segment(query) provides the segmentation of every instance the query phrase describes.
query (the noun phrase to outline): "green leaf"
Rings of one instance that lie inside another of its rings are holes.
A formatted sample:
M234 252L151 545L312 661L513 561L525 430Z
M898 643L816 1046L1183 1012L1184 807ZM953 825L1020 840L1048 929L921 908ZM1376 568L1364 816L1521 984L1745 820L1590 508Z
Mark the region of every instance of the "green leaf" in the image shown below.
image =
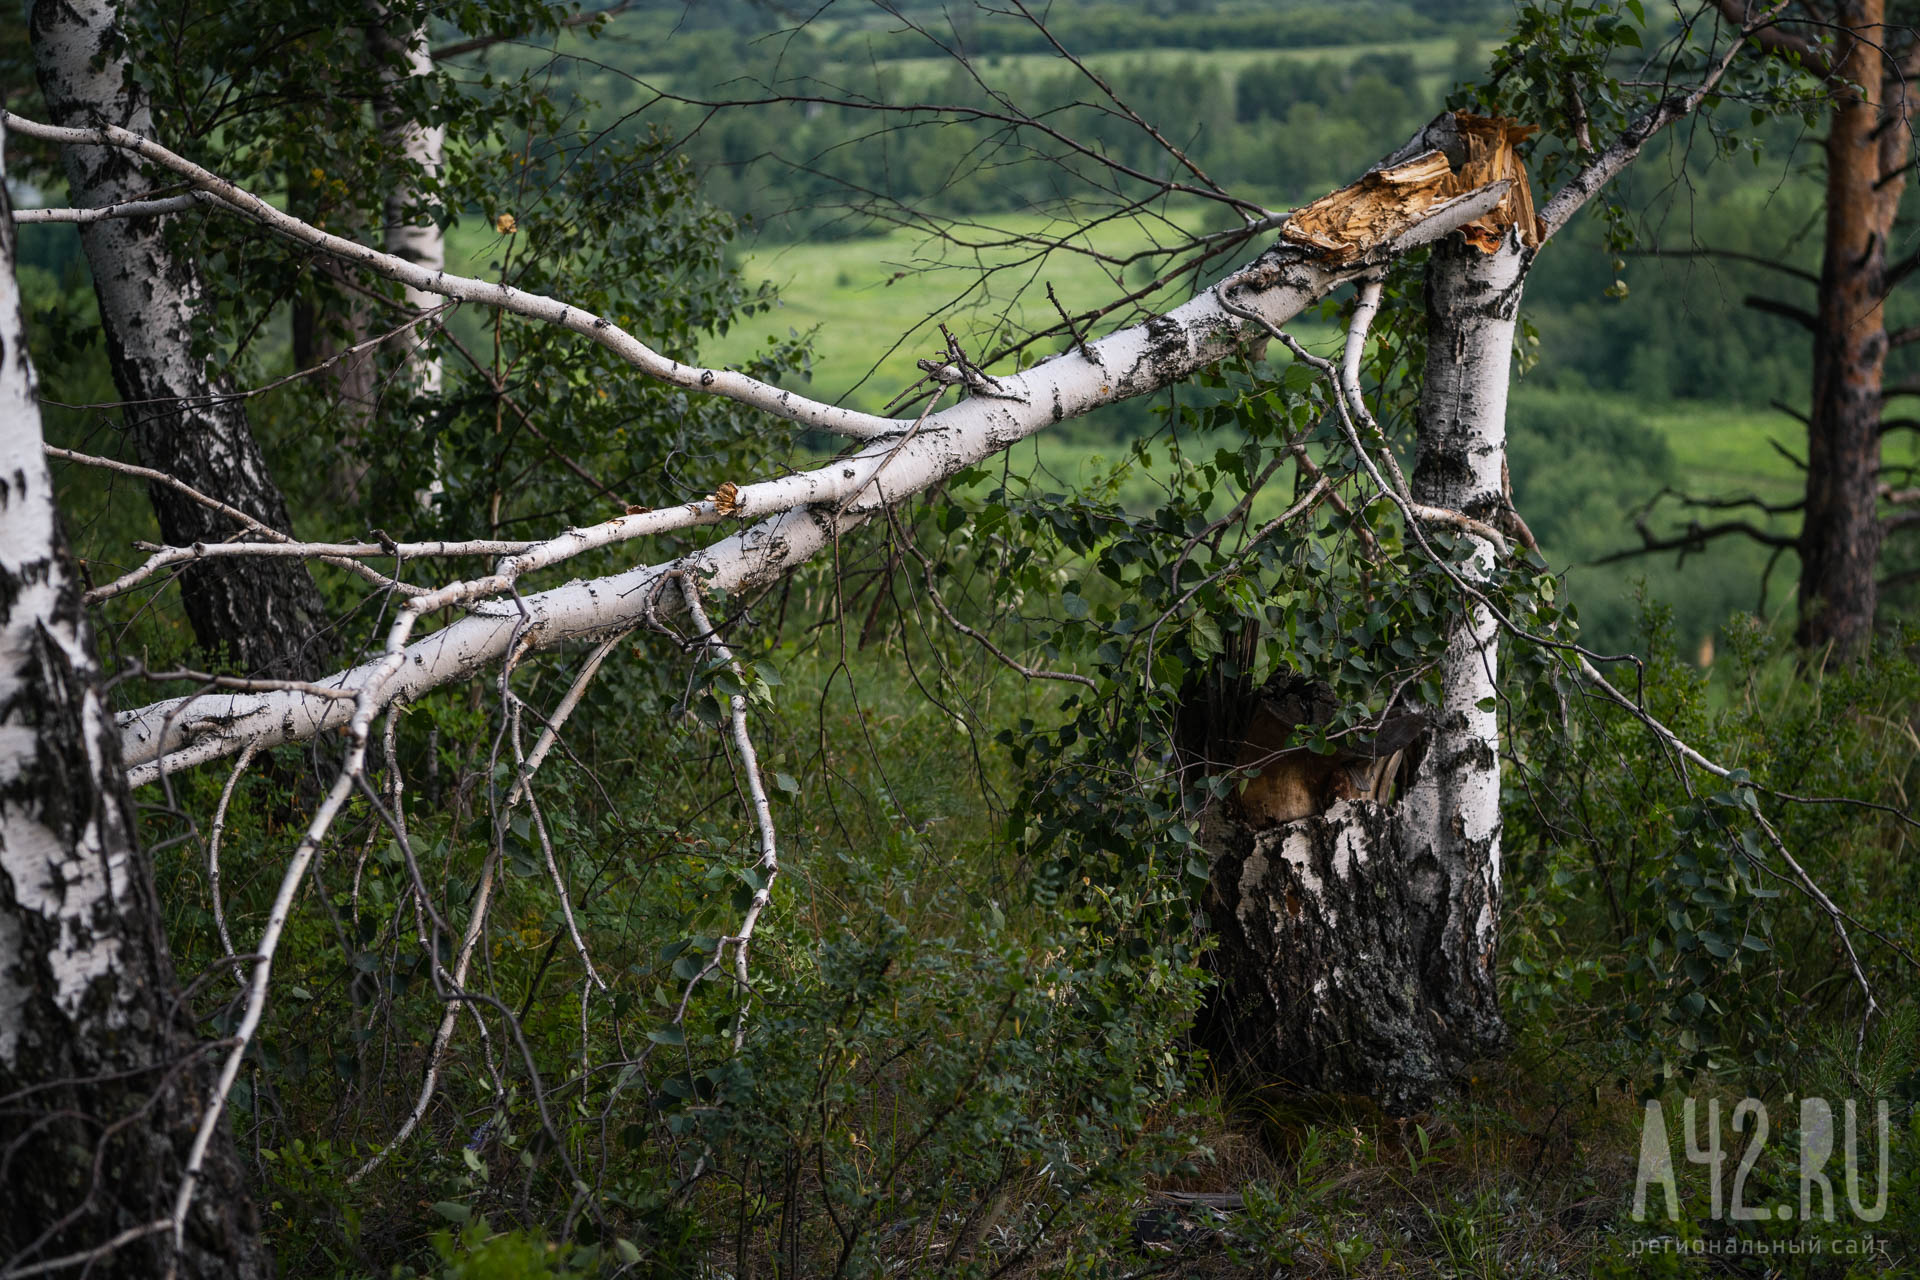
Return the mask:
M442 1201L431 1206L434 1212L448 1221L458 1223L466 1223L471 1218L471 1208L461 1203L449 1201Z
M614 1244L614 1249L616 1253L623 1262L629 1265L637 1264L640 1260L641 1256L639 1249L633 1242L623 1237L616 1237Z
M1224 651L1224 643L1218 626L1210 615L1201 614L1195 617L1192 626L1192 644L1196 654L1202 658L1218 654Z
M649 1039L655 1043L665 1046L675 1047L685 1045L685 1038L683 1029L677 1025L670 1025L665 1027L651 1030L647 1033Z

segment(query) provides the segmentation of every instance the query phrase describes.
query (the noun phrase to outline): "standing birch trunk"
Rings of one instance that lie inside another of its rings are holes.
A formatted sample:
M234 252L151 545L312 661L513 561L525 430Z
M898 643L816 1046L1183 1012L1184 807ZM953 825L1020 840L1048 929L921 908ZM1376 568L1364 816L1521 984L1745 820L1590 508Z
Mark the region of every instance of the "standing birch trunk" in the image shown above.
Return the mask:
M204 289L192 261L174 252L168 242L166 217L94 220L81 230L128 430L141 461L284 532L292 529L287 507L251 432L243 404L225 378L209 377L207 359L194 350ZM288 560L272 563L192 566L181 577L182 601L200 647L252 673L302 676L325 666L326 609L304 564ZM112 124L151 137L152 120L145 94L130 76L117 0L35 0L30 21L36 70L49 110L57 121L78 126ZM74 203L98 207L142 197L158 182L123 149L68 149L64 155ZM175 545L221 540L235 532L229 519L157 484L148 491L165 541Z
M7 478L0 514L0 1153L0 1271L37 1268L111 1277L270 1277L232 1142L223 1128L210 1148L177 1242L170 1218L192 1140L212 1085L214 1059L204 1055L176 985L149 867L137 847L116 730L104 700L77 579L59 534L14 266L14 229L4 187L0 183L0 474Z
M1471 1061L1498 1052L1504 1042L1494 971L1499 899L1500 780L1496 715L1497 623L1477 605L1451 635L1442 666L1442 704L1418 741L1404 728L1380 733L1381 786L1276 824L1237 803L1210 818L1222 985L1210 1021L1212 1037L1258 1074L1315 1089L1368 1096L1395 1114L1421 1110ZM1428 350L1420 403L1413 499L1492 524L1504 509L1505 414L1514 328L1522 282L1533 252L1511 233L1491 252L1457 234L1434 247L1427 269ZM1457 570L1470 581L1487 576L1494 548L1474 537L1477 555ZM1405 774L1405 789L1395 796L1392 775Z
M396 35L389 27L395 16L387 5L377 4L369 35L370 50L381 64L381 78L387 89L378 107L385 147L429 184L438 179L444 164L446 133L444 126L424 123L399 109L393 94L407 78L425 78L434 72L427 31L424 26ZM446 266L445 231L435 219L422 215L420 207L426 192L420 180L398 182L385 200L384 244L388 254L434 273ZM442 364L419 332L410 331L400 338L415 393L424 396L437 394L442 386ZM405 289L406 304L418 313L440 305L441 297L408 285Z

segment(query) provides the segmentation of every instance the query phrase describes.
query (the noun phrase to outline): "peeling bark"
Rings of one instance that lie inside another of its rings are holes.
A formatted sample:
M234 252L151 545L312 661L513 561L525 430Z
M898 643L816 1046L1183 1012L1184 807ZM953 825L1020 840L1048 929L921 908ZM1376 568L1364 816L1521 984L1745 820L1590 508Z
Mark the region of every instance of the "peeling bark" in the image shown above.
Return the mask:
M1355 183L1321 198L1294 212L1281 230L1286 239L1318 249L1331 260L1347 261L1400 236L1437 204L1495 183L1507 184L1497 207L1459 229L1464 236L1487 252L1493 252L1509 229L1516 229L1526 247L1537 247L1542 237L1525 169L1514 148L1538 130L1500 118L1457 112L1440 114L1416 139Z
M224 378L209 378L206 358L194 349L203 289L194 264L168 247L165 218L126 218L87 223L80 231L94 283L125 420L140 460L283 531L292 531L287 508L252 435L243 405ZM181 577L182 602L201 648L251 672L299 677L324 668L325 607L304 564L285 562L195 565ZM35 0L31 19L36 71L54 120L78 126L113 124L150 136L153 125L144 95L129 77L116 0ZM93 207L117 203L147 194L154 184L126 151L111 148L68 148L65 157L74 203ZM229 520L171 490L156 485L148 491L164 537L173 546L224 539L234 531Z
M104 701L77 579L59 534L14 271L14 231L4 187L0 186L0 1062L0 1270L85 1252L168 1219L213 1073L180 1000L147 862L138 854L115 728ZM86 1275L117 1277L188 1276L251 1278L271 1274L230 1139L224 1133L209 1151L202 1193L190 1207L177 1256L172 1230L148 1230L95 1260Z

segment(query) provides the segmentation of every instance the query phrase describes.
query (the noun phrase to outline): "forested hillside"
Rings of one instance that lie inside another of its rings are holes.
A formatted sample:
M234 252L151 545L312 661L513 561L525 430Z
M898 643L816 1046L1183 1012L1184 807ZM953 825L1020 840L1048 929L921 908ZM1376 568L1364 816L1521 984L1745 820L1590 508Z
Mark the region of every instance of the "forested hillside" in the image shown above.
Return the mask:
M763 334L812 333L816 386L876 408L914 377L919 348L900 341L893 317L968 302L985 328L1026 281L1024 251L997 242L996 228L1083 234L1087 161L1055 146L1006 146L993 118L916 129L875 114L878 103L931 102L994 112L994 94L1038 115L1068 110L1087 85L1028 22L979 11L955 27L934 8L799 22L795 16L724 5L637 11L579 50L584 61L539 64L636 131L659 127L684 135L705 195L746 223L732 257L756 277L789 287L773 323L734 333L717 349L744 358ZM1517 404L1515 481L1523 498L1538 496L1549 557L1568 568L1591 636L1602 650L1625 648L1634 631L1639 587L1671 610L1684 643L1698 649L1732 616L1760 610L1777 622L1793 598L1797 558L1751 542L1715 542L1682 559L1671 552L1597 569L1584 566L1642 544L1633 517L1664 488L1699 498L1789 499L1800 483L1790 456L1810 381L1805 330L1745 303L1754 294L1803 305L1806 287L1765 264L1818 269L1818 179L1809 172L1809 121L1799 116L1701 128L1666 140L1612 192L1629 245L1608 244L1597 221L1575 229L1576 243L1542 264L1529 293L1527 370ZM1279 209L1339 184L1355 156L1384 154L1480 73L1508 15L1500 4L1221 5L1178 8L1077 6L1047 28L1221 186ZM1062 297L1087 299L1149 285L1171 259L1144 257L1123 267L1066 259L1046 268ZM1156 140L1114 111L1077 128L1102 155L1154 174L1177 167ZM1109 458L1155 421L1141 405L1107 412L1077 446ZM1151 247L1154 227L1126 219L1090 233L1116 257ZM1156 213L1186 228L1229 226L1227 211L1173 195ZM1670 499L1650 519L1659 537L1718 519ZM656 101L661 92L705 104L792 96L804 100L745 110ZM971 232L958 247L932 234L940 218L961 218ZM1570 510L1549 459L1559 457L1582 496ZM1757 514L1757 527L1790 538L1794 515ZM1914 461L1912 433L1889 438L1891 457ZM501 50L501 66L532 65L545 55ZM1027 293L1014 310L1031 321L1047 302ZM1920 318L1896 295L1894 327ZM1075 459L1048 457L1057 472L1082 473ZM1001 270L983 282L971 268L983 259ZM1169 284L1148 299L1185 296ZM1896 377L1913 356L1895 351Z

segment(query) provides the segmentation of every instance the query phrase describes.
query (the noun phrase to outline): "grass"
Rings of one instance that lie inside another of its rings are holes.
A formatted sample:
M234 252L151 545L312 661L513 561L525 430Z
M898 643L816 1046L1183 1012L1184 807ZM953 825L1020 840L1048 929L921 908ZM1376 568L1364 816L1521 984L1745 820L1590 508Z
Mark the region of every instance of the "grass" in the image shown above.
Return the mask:
M1104 75L1137 68L1156 69L1195 63L1216 71L1231 89L1240 71L1275 61L1312 62L1329 61L1342 66L1368 54L1406 54L1412 57L1419 75L1421 92L1432 97L1450 87L1458 40L1453 36L1426 39L1317 47L1224 49L1208 50L1165 48L1110 51L1086 55L1081 61ZM976 67L990 85L1015 76L1034 77L1057 75L1068 68L1058 56L1046 53L988 55L977 60ZM880 65L899 74L902 89L940 82L956 65L948 56L891 59ZM1483 64L1496 41L1476 42L1476 58Z
M920 377L915 359L940 353L937 321L945 320L972 355L999 347L1017 329L1058 322L1046 288L1051 284L1062 305L1077 313L1102 305L1119 293L1115 265L1070 250L1076 247L1119 258L1201 225L1198 211L1174 210L1158 226L1119 221L1084 234L1077 223L1036 215L1002 215L975 220L959 231L971 247L948 244L920 231L898 230L886 236L821 244L772 245L750 250L740 262L749 280L774 282L783 297L777 312L739 326L725 338L708 344L706 358L721 363L739 362L783 330L815 335L812 395L875 410ZM1070 246L1047 254L1006 242L1014 235L1054 237ZM1144 300L1148 307L1165 310L1190 295L1186 283L1178 283ZM1122 278L1129 289L1149 279L1144 262L1126 269ZM1049 354L1066 344L1054 340L1038 349ZM1223 274L1234 259L1223 256L1214 274Z

